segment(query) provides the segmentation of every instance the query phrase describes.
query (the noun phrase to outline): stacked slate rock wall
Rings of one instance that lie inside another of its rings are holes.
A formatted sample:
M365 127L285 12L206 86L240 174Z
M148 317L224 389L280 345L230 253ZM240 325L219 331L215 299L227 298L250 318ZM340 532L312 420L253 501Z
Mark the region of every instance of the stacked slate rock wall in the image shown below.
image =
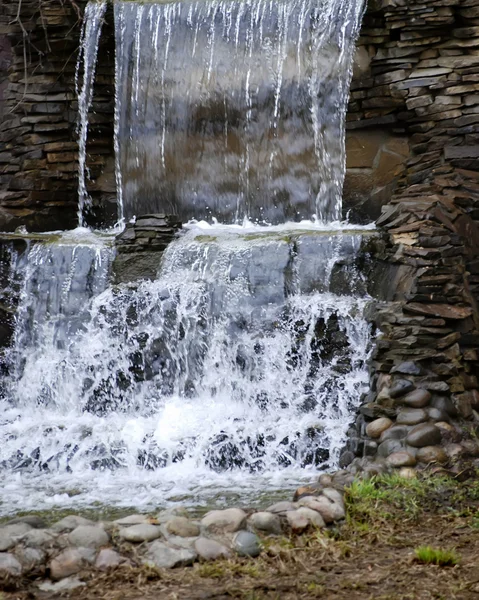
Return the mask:
M162 214L153 214L140 217L133 223L128 223L122 233L117 236L116 241L117 253L113 265L115 283L128 283L143 279L156 279L161 262L160 255L173 240L182 226L181 222L175 216Z
M372 390L364 402L341 463L354 472L365 469L374 472L389 467L408 467L433 463L454 463L460 458L475 459L479 454L477 435L479 428L478 353L479 341L478 300L479 260L479 0L383 0L371 6L364 23L360 43L371 58L367 73L354 83L349 121L349 128L388 128L408 137L411 153L398 174L395 193L376 223L385 233L375 252L388 274L380 294L386 300L377 313L378 340L371 367Z
M77 190L78 152L76 127L78 106L75 88L75 72L81 26L81 13L86 3L54 0L23 0L19 2L4 2L0 4L0 83L0 97L3 101L0 116L0 231L11 231L21 225L32 231L74 228L77 223L78 194ZM114 55L113 38L105 27L106 35L102 37L97 68L97 82L91 119L88 153L88 162L92 181L89 188L94 205L102 205L102 210L91 218L92 223L102 221L111 210L109 200L115 197L113 166L113 109Z

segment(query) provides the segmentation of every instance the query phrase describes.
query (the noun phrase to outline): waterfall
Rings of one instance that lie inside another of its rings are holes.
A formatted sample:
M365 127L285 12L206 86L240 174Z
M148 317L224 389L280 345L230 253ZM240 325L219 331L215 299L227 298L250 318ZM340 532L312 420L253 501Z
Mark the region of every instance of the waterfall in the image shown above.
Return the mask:
M189 0L178 2L157 3L115 2L117 123L116 130L117 163L123 214L127 219L140 214L163 212L179 215L182 220L215 218L224 223L242 222L245 217L256 222L278 223L316 218L326 222L342 220L341 195L345 169L344 137L352 58L364 0Z
M364 314L368 300L356 261L364 232L340 233L279 231L244 234L231 231L191 229L170 245L161 262L158 279L113 287L107 283L113 252L108 236L92 235L85 240L66 233L53 242L37 242L28 250L14 342L7 355L8 376L0 406L0 482L8 509L36 505L101 502L132 503L133 498L124 498L125 486L133 490L137 504L148 505L181 496L193 498L204 485L201 502L222 489L251 490L251 477L266 488L289 487L310 471L335 464L353 411L367 385L366 363L370 333Z
M98 49L104 16L107 6L107 1L94 1L87 4L85 11L80 43L80 48L75 75L75 85L78 98L78 145L79 149L78 158L78 226L84 226L84 209L89 206L91 200L86 187L87 168L86 163L86 148L88 132L88 115L92 102ZM79 86L80 73L83 69L81 90Z
M9 313L11 344L0 352L3 379L0 394L0 512L97 503L150 508L171 503L222 504L235 492L252 501L258 490L289 490L321 470L336 466L352 417L368 384L367 363L372 334L366 317L370 300L362 268L367 227L341 228L341 191L344 174L344 132L352 56L363 4L363 0L190 0L166 3L115 2L116 70L115 142L120 219L157 212L177 213L186 225L163 253L149 253L156 277L113 286L111 274L115 259L114 232L84 229L0 240L2 292L0 310ZM98 46L106 2L90 2L86 9L76 76L79 99L79 224L90 201L86 187L86 145Z

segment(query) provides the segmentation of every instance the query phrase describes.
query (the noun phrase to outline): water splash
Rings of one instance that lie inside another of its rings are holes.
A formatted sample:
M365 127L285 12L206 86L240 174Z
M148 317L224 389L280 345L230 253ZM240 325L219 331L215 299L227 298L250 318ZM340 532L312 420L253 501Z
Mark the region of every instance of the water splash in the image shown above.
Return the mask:
M88 115L92 102L98 49L104 15L107 7L107 1L96 1L87 3L83 19L83 25L80 40L80 47L75 75L75 86L78 99L78 145L79 149L78 162L78 226L82 228L84 224L84 209L90 205L91 199L87 191L86 182L88 171L86 164L86 146L88 134ZM83 68L83 73L81 89L79 85L80 73Z
M245 216L254 221L274 223L318 217L324 221L341 220L341 194L345 168L344 134L352 58L364 0L210 0L161 3L116 2L115 7L116 39L116 128L117 168L123 213L127 219L136 214L163 212L177 214L184 220L216 218L224 223L241 222Z
M220 230L209 236L196 227L171 244L165 253L157 280L113 287L106 285L112 253L109 242L61 238L60 243L34 245L29 253L14 345L9 353L10 373L1 406L0 437L0 481L4 505L1 511L60 504L103 502L149 506L187 495L190 503L200 495L202 503L220 490L290 487L312 470L335 464L353 411L368 382L366 364L370 332L363 314L367 304L363 279L355 265L361 234L341 235L311 231L242 234ZM125 485L135 493L124 498ZM65 492L75 489L74 500Z

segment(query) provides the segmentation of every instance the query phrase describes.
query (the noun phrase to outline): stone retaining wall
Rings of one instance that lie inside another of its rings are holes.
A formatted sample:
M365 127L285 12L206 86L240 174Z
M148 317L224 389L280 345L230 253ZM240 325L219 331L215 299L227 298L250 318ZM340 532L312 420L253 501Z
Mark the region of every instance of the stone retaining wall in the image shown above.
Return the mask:
M3 101L0 117L0 231L11 231L21 225L33 231L74 228L77 223L77 197L78 148L76 129L78 104L75 89L75 72L81 26L81 12L86 2L59 2L55 0L22 0L22 2L5 2L0 5L0 74L0 97ZM93 109L88 146L88 164L93 182L89 188L94 204L102 204L102 213L109 212L108 201L115 196L113 169L113 144L112 137L114 82L112 37L107 32L101 42ZM8 68L8 85L5 85L5 68ZM102 214L95 217L101 222Z
M362 408L341 463L355 470L444 462L479 455L476 433L479 426L478 355L479 338L477 302L478 298L479 188L479 0L420 1L383 0L371 6L364 23L360 43L372 60L360 79L354 80L348 124L350 130L385 128L407 136L411 150L408 160L397 168L394 194L376 223L386 233L375 251L377 258L389 267L391 293L384 289L383 298L389 301L379 308L377 318L379 334L371 368L372 389Z

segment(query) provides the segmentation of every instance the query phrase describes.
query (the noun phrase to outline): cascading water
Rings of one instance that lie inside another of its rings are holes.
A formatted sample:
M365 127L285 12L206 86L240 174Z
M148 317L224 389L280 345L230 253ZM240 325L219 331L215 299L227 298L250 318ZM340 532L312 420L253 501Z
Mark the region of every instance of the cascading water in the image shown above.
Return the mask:
M370 332L364 316L364 282L354 265L362 237L360 233L333 235L318 231L239 234L213 228L206 233L194 227L167 248L157 280L115 287L107 286L108 266L112 256L108 241L64 238L55 243L36 243L29 252L15 340L7 358L10 375L2 406L0 469L3 502L9 509L54 503L109 502L146 505L184 495L203 500L223 489L250 488L253 472L257 486L272 488L295 485L309 470L335 463L353 410L367 385L366 363ZM125 497L124 488L135 489L134 496Z
M341 195L345 169L344 128L353 53L364 0L187 0L183 2L157 3L119 2L115 4L116 39L117 139L121 194L125 218L159 211L178 215L184 220L218 218L222 223L242 222L244 217L257 222L281 223L316 217L327 222L341 220Z
M114 286L109 281L114 252L113 233L78 231L40 236L9 254L9 276L15 284L3 296L19 295L13 343L0 357L5 375L0 392L0 513L57 505L103 503L148 507L179 500L191 503L220 502L235 491L255 497L259 490L289 489L322 468L336 464L353 413L367 387L367 360L371 333L364 313L369 301L359 259L366 228L344 231L339 224L287 223L316 216L318 221L338 221L341 216L341 188L344 171L344 120L352 56L363 0L215 1L161 3L115 2L117 79L115 125L120 208L127 218L159 210L195 219L163 253L156 279ZM85 182L86 140L97 49L105 3L92 2L87 7L78 74L83 70L83 85L79 94L80 140L79 219L88 201ZM273 226L246 225L246 218L280 224ZM244 225L208 225L202 218Z
M88 2L85 10L84 21L80 41L80 47L75 76L75 85L78 98L78 178L78 226L84 226L84 211L91 201L86 186L87 169L86 162L86 148L88 133L88 115L93 97L93 87L95 76L98 49L104 16L107 6L107 1ZM79 86L80 71L83 70L81 90Z

